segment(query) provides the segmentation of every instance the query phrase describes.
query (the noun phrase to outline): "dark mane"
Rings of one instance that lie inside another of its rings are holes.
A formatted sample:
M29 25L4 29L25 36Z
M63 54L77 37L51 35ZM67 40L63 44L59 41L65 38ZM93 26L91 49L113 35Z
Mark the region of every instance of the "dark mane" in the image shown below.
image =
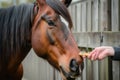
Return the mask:
M72 28L73 26L73 24L69 13L66 6L61 2L58 0L46 0L46 3L52 8L59 14L69 23L69 27Z
M8 58L8 55L10 58L11 53L16 54L17 51L18 55L20 51L21 53L21 50L24 52L28 51L30 49L31 45L30 46L27 40L29 39L29 38L31 34L31 31L32 23L31 23L33 19L32 17L33 15L33 9L34 5L32 4L24 4L17 6L13 6L9 8L1 8L0 11L0 59L4 58L4 59Z

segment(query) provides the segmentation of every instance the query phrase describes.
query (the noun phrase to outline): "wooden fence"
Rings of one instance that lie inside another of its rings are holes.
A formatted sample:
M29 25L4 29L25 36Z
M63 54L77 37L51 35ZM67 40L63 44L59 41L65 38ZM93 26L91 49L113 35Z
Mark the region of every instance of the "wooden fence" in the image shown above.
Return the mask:
M77 2L73 3L69 9L74 23L74 27L73 32L76 40L81 50L84 48L85 49L88 51L93 48L97 47L98 46L120 46L120 39L119 41L120 33L120 1L118 0L78 0ZM120 80L120 62L118 61L111 61L111 59L107 58L105 60L99 61L90 61L86 59L85 63L86 67L85 66L84 72L82 78L82 80Z

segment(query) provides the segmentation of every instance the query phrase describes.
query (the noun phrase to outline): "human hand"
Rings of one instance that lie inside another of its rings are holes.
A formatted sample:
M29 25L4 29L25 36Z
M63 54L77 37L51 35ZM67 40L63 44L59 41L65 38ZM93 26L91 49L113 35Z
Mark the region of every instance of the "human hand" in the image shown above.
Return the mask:
M114 56L114 51L113 47L107 46L100 46L102 47L97 47L91 52L90 53L88 56L89 59L94 60L101 60L105 58L106 57L110 56Z

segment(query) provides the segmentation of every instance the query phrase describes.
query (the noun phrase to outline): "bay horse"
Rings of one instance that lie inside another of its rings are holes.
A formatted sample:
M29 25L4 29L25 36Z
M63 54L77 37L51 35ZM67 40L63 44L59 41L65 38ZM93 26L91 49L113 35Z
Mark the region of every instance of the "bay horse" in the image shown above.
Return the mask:
M14 6L7 8L1 8L0 11L0 80L21 80L23 75L23 68L21 63L27 55L31 48L33 48L33 49L38 56L45 59L46 60L54 67L60 72L63 80L74 80L77 78L76 77L80 76L83 69L83 58L78 54L79 50L77 45L73 37L71 30L72 26L73 26L71 18L67 8L71 2L71 0L61 0L63 1L55 0L35 0L37 1L33 4L22 4L18 6ZM68 28L66 25L61 19L61 17L67 21L68 23Z

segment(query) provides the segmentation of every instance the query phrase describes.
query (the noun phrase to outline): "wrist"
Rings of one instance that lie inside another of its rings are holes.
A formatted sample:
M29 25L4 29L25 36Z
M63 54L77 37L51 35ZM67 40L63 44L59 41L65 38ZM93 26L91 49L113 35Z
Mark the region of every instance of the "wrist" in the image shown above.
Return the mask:
M110 55L108 56L114 56L115 55L115 51L113 47L110 47Z

